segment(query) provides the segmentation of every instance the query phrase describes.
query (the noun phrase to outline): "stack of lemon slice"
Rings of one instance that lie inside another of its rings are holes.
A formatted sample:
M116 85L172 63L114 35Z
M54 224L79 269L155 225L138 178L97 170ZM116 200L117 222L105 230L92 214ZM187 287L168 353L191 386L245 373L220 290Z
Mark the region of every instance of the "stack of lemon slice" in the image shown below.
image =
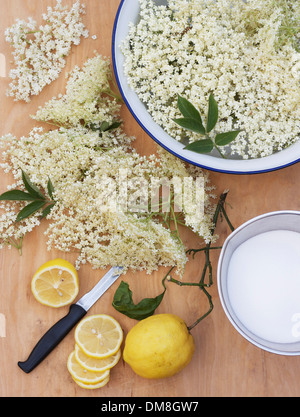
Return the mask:
M109 381L111 369L117 364L121 356L121 346L123 339L123 332L121 326L113 317L103 314L92 315L82 320L77 326L75 332L75 348L68 357L67 367L74 381L81 387L87 389L96 389L105 386Z

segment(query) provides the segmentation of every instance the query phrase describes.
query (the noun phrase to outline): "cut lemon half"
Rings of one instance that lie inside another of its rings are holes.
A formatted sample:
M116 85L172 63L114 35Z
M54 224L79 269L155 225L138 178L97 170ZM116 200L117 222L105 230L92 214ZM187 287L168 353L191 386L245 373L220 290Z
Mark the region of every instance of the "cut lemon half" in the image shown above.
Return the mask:
M71 263L62 259L56 259L47 262L40 267L35 274L32 280L31 285L32 292L37 301L45 305L57 308L67 305L74 301L79 291L79 284L77 271Z
M79 381L73 378L73 379L76 383L76 384L82 388L90 390L102 388L103 387L109 382L110 378L109 375L108 377L96 384L86 384Z
M99 359L87 356L79 347L78 345L75 345L75 357L77 361L81 366L90 371L97 372L105 371L105 370L113 368L118 362L121 356L121 350L119 349L116 354L110 356L106 358Z
M81 321L77 326L75 332L75 342L79 347L87 356L100 359L106 358L115 354L116 354L120 347L123 340L123 332L120 325L113 317L103 314L95 315L89 316Z
M97 384L101 382L110 376L110 371L108 370L101 372L92 372L87 370L80 365L77 361L75 357L75 351L74 351L69 355L67 363L67 367L71 375L75 380L84 384Z

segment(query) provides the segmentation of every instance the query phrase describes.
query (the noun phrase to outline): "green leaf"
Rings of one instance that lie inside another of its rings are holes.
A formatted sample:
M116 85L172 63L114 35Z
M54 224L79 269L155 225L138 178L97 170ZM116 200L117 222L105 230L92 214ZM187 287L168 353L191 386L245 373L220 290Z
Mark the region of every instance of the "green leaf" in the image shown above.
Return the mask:
M209 133L215 127L218 120L219 113L218 110L218 105L212 94L210 94L209 100L209 104L207 122L207 133Z
M105 121L101 123L100 130L102 132L106 131L109 127L109 123Z
M204 139L192 143L185 147L184 149L192 151L199 153L208 153L212 151L214 147L214 144L211 139Z
M49 205L43 210L42 217L43 218L47 217L48 214L50 214L51 210L55 205L57 203L53 203Z
M236 131L232 131L224 133L218 134L216 135L215 140L216 145L220 146L224 146L229 144L236 139L236 138L240 132L240 130Z
M31 195L22 191L18 190L12 190L2 194L0 197L0 201L35 201L36 199Z
M202 135L205 135L205 129L202 124L202 123L195 119L187 117L183 118L175 119L172 120L180 126L188 130L198 133Z
M50 177L47 185L48 193L51 199L53 199L54 187L50 179Z
M155 310L160 304L164 296L166 290L158 296L154 298L146 298L144 299L136 305L133 303L132 296L132 292L129 287L128 283L122 281L115 293L112 305L116 310L125 315L133 319L138 320L142 320L154 314Z
M22 178L26 189L29 193L31 195L36 199L45 200L45 196L42 193L38 188L38 187L33 184L30 180L27 174L23 171L22 172Z
M100 127L94 124L90 124L89 127L90 129L94 131L105 132L113 130L119 127L124 122L120 121L115 121L110 124L107 122L105 121L101 123Z
M110 125L106 122L103 122L101 126L101 131L105 132L113 130L119 127L122 123L123 122L116 122L118 121L114 122ZM104 123L105 123L107 124L103 126Z
M29 204L20 211L17 217L16 222L19 222L23 220L33 214L39 210L45 205L45 201L35 201Z
M202 121L201 116L198 110L195 108L193 104L186 99L178 95L178 107L183 116L187 118L191 118L199 121L201 124L202 126Z

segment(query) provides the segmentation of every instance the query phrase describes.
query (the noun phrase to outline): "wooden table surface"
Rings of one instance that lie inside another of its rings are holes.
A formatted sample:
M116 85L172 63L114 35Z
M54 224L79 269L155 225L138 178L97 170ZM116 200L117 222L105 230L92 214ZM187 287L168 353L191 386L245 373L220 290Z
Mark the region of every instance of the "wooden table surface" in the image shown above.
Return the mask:
M24 239L23 253L20 257L16 250L6 248L0 251L0 317L5 319L6 335L0 333L0 397L152 397L210 397L241 396L287 397L300 395L300 357L286 357L265 352L249 343L236 332L226 317L219 302L216 279L216 270L219 252L213 253L214 284L211 289L215 307L211 315L192 330L196 345L196 351L191 363L180 373L166 380L146 380L138 376L121 360L111 373L110 383L100 390L91 391L83 390L74 383L66 368L67 357L74 347L74 335L73 330L47 359L28 375L18 369L17 362L26 359L33 346L46 330L67 313L69 307L54 309L40 305L32 296L30 284L34 272L45 261L61 256L74 263L75 254L65 254L55 250L47 253L44 233L46 222ZM299 190L300 164L282 170L258 175L229 175L211 172L210 177L218 195L228 188L229 215L235 228L255 216L266 212L285 209L300 210ZM81 65L97 51L104 56L111 56L111 39L114 20L120 0L85 0L87 11L85 22L92 35L97 35L97 40L85 39L78 47L74 47L71 54L67 59L66 72L76 64ZM0 77L0 135L11 133L17 136L27 135L34 124L28 115L36 113L37 107L64 90L66 78L62 75L28 104L16 103L5 95L9 80L7 77ZM188 324L192 324L207 307L207 299L194 287L180 287L170 283L165 298L156 313L174 313L182 317ZM48 6L56 4L54 0L0 0L0 51L6 58L6 69L10 67L10 48L4 39L4 30L18 18L33 17L39 19ZM124 278L130 285L136 302L143 298L156 296L162 292L161 281L165 273L163 268L149 277L144 273L128 273ZM135 146L141 154L151 154L157 147L136 122L125 106L122 112L126 132L136 137ZM136 322L117 312L111 305L118 283L115 283L97 304L90 310L89 314L105 313L113 316L120 322L125 335ZM93 286L105 272L92 270L88 265L79 270L80 286L80 297ZM200 257L187 265L184 280L198 282L202 269L202 261ZM224 221L217 226L220 245L230 232ZM187 231L182 238L190 246L200 240ZM11 179L1 172L0 192L4 192ZM72 4L72 0L62 0L67 4Z

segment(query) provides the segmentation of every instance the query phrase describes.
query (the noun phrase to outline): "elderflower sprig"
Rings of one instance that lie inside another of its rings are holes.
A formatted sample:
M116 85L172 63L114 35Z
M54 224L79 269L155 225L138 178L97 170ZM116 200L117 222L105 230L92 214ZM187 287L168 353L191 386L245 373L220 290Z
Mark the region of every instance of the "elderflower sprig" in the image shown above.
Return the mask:
M44 122L67 128L82 125L88 128L96 129L100 128L102 132L107 132L117 125L114 124L118 121L121 103L115 90L112 80L112 76L110 60L99 55L91 59L87 60L82 68L76 66L69 75L65 94L58 97L54 97L43 106L39 108L33 119Z
M6 40L10 43L13 49L13 55L15 67L11 70L9 75L12 81L7 92L8 96L14 97L15 101L22 100L29 102L32 95L38 95L44 88L58 77L66 63L65 57L69 55L72 45L79 45L82 36L87 38L89 33L84 24L81 16L85 13L83 5L77 0L70 9L61 4L61 0L57 0L56 7L47 7L47 13L43 14L43 18L44 24L38 25L36 21L29 17L28 21L17 19L15 23L5 31Z

